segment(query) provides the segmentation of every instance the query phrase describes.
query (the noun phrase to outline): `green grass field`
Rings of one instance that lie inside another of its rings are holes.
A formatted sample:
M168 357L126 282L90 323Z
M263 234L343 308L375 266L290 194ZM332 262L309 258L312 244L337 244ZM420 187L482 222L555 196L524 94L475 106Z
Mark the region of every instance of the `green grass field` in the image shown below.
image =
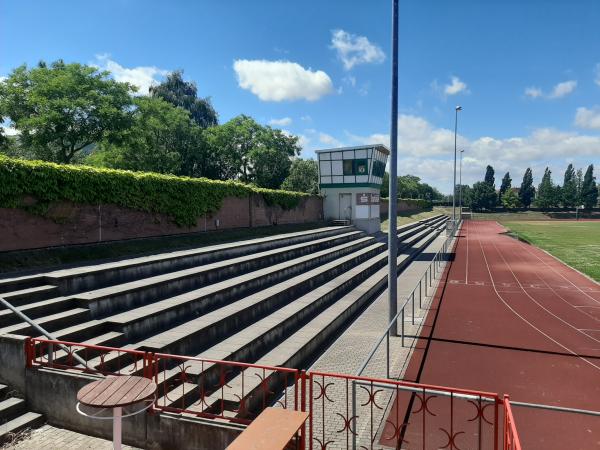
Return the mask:
M397 217L397 222L398 226L413 222L437 215L441 214L445 214L452 215L452 208L438 207L434 207L433 209L425 211L419 212L409 212L399 213ZM381 223L381 230L387 233L389 221L387 219Z
M550 221L530 222L524 221L516 222L512 221L507 216L498 220L522 239L547 251L569 265L586 274L596 280L600 282L600 222L580 222Z

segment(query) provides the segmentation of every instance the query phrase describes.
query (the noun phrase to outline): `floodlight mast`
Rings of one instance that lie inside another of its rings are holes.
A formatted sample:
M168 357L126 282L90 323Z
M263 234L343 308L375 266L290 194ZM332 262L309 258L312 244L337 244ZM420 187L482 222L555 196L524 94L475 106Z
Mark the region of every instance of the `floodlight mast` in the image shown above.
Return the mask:
M456 226L456 174L457 152L457 124L458 112L462 110L462 107L459 105L455 107L455 122L454 145L454 160L453 183L453 191L452 195L453 199L453 228L457 227Z
M391 98L390 161L389 192L389 200L388 204L389 212L388 217L389 221L388 234L388 289L389 311L389 322L393 321L397 313L397 253L398 249L397 242L397 144L398 138L397 134L398 100L398 7L399 0L392 0L393 5L392 20L392 75ZM397 326L391 326L389 332L390 336L397 336Z

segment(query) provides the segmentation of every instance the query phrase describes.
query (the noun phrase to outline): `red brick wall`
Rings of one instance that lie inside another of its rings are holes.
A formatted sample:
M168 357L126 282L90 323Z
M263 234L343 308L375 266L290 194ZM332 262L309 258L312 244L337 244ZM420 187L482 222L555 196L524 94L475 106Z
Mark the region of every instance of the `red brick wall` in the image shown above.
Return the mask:
M315 222L322 220L323 212L322 199L318 197L310 197L301 201L297 208L285 210L277 206L267 206L261 196L254 195L248 198L226 198L220 210L211 215L199 218L195 227L179 227L163 215L142 212L111 205L102 205L98 206L74 204L65 202L53 205L44 217L31 214L21 209L0 208L0 251L16 250L75 244L198 232L225 229L286 224Z
M414 211L421 211L422 209L407 202L400 199L397 203L397 212ZM388 213L389 204L387 199L380 199L380 216L382 220L387 219Z

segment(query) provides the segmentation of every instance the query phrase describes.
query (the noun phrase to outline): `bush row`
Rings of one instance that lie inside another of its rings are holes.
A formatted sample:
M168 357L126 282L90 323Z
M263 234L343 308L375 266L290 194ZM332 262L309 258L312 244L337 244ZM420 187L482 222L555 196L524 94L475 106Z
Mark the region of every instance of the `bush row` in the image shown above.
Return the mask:
M165 214L181 226L194 226L200 216L218 211L225 197L247 197L253 194L261 195L267 204L280 206L285 209L293 209L308 194L259 188L234 181L219 181L200 178L190 178L151 173L98 168L76 165L62 165L46 162L15 159L0 155L0 207L25 208L24 198L29 196L36 199L36 210L40 212L54 201L69 201L81 204L111 204L142 211Z

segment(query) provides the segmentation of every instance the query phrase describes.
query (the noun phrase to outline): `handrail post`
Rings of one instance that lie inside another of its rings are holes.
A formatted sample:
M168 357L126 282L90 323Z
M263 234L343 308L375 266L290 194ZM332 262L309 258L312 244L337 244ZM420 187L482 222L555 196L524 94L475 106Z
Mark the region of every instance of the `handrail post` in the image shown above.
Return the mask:
M405 316L404 312L404 308L402 308L401 315L402 320L401 327L401 346L404 347L404 320Z
M422 277L419 281L419 308L422 309Z
M389 380L390 376L390 350L389 333L386 333L386 376Z
M415 323L415 308L414 289L411 295L412 311L412 325L416 324Z

